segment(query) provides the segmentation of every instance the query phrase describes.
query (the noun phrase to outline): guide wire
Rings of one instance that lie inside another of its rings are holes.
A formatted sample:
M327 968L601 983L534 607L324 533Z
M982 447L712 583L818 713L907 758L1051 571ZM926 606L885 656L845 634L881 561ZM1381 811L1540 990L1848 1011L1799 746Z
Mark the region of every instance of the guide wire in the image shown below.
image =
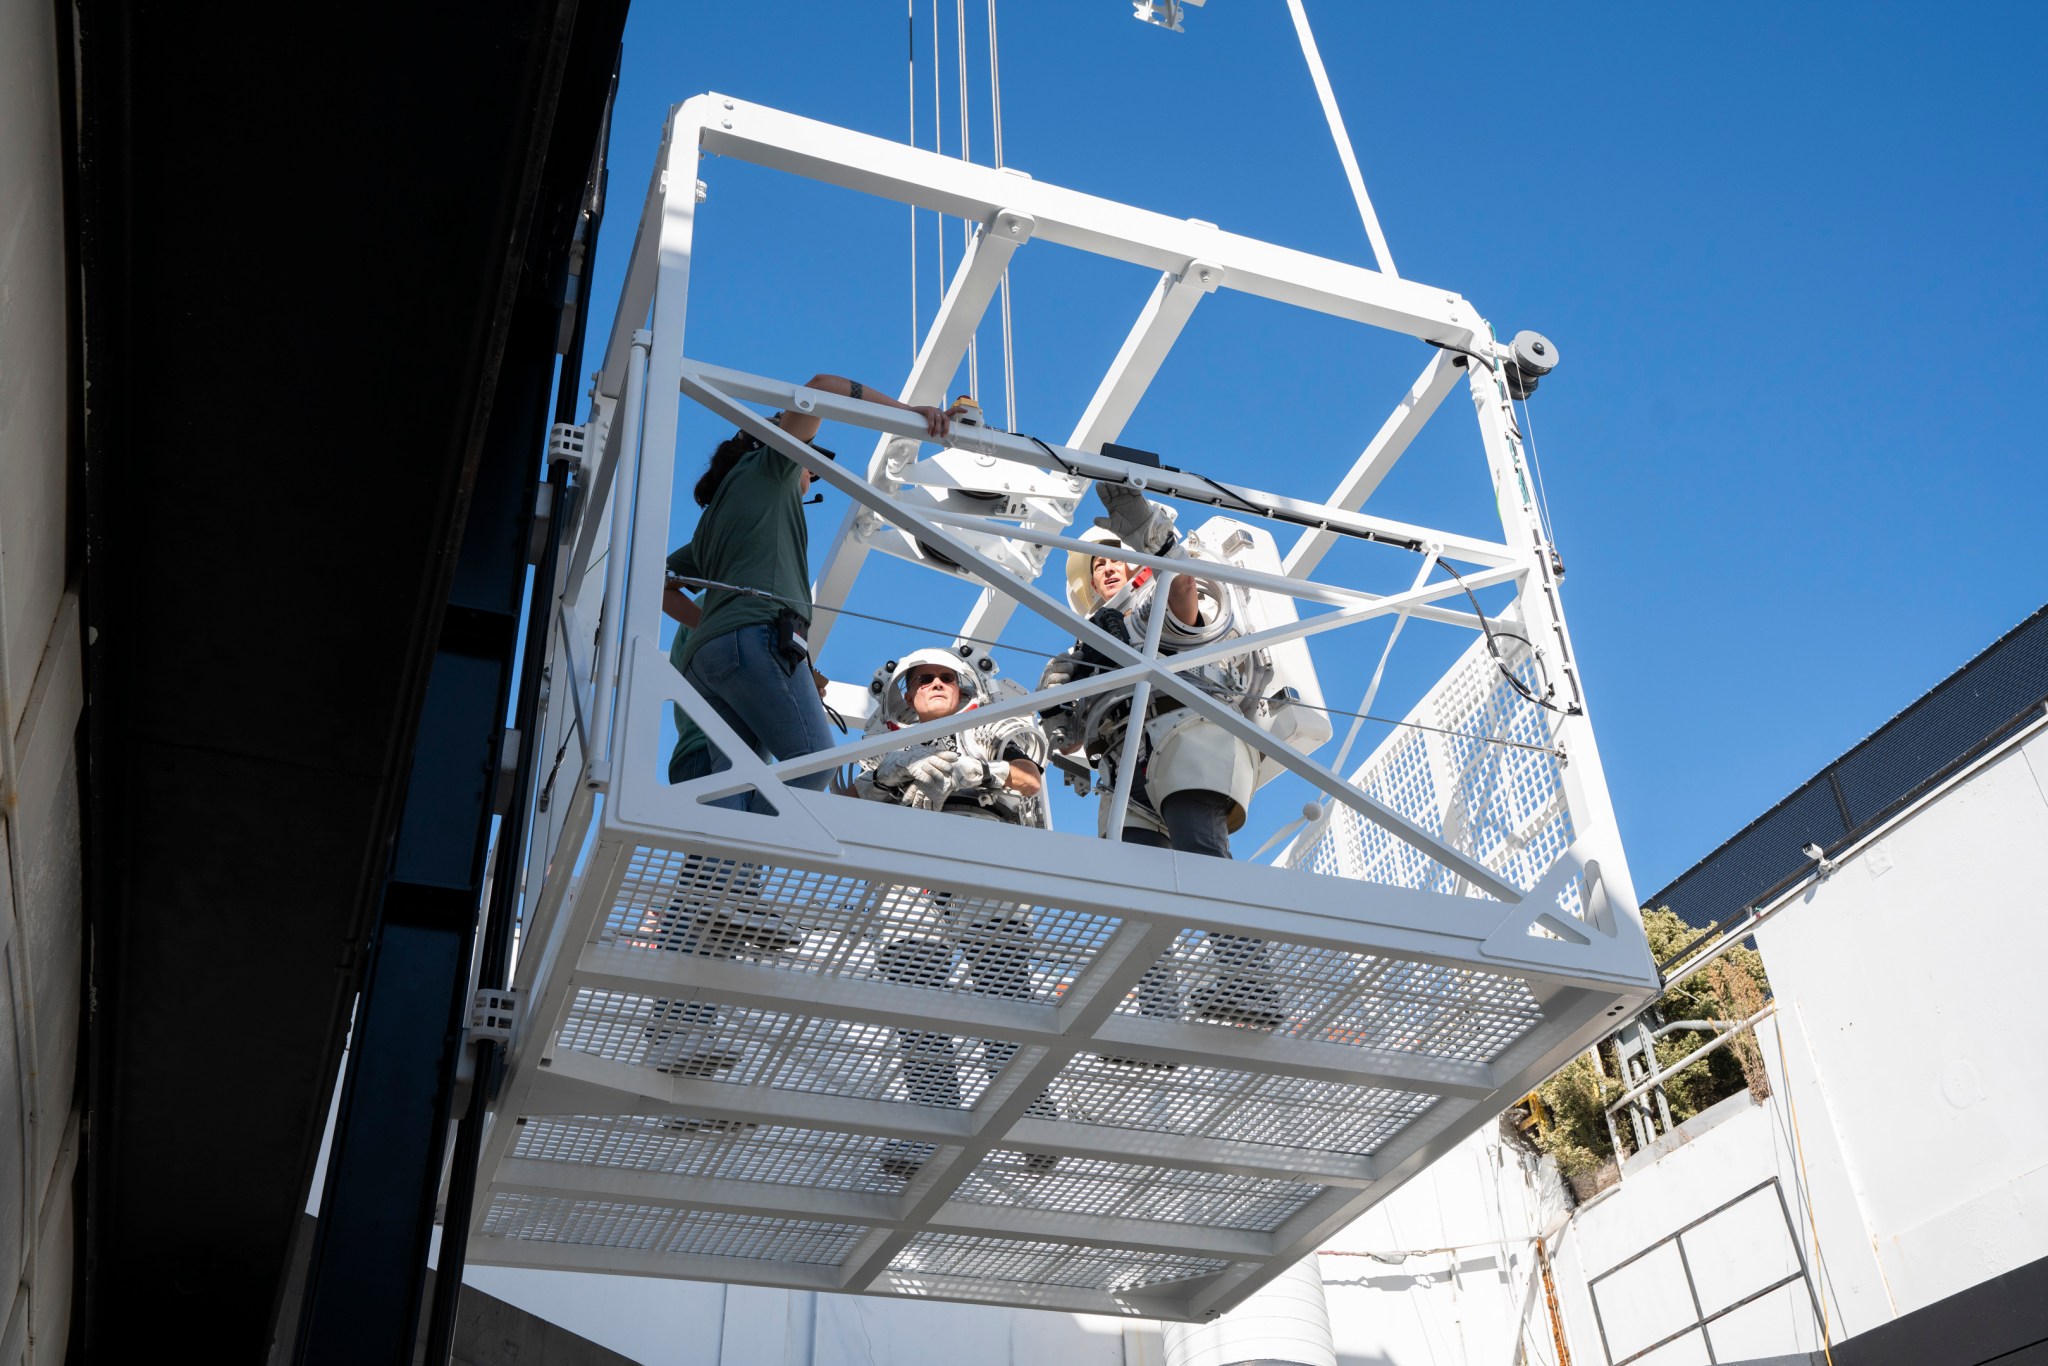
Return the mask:
M971 160L967 49L965 31L966 0L956 0L957 81L960 129L959 157L963 162ZM968 363L969 393L978 404L980 400L978 377L978 337L970 332L968 343ZM963 263L971 250L978 225L963 217Z
M911 263L910 268L911 356L913 365L920 346L921 318L918 303L917 276L919 267L917 205L909 206ZM909 116L908 141L913 148L917 146L915 50L915 0L906 0L907 42L907 79Z
M996 0L987 0L988 37L992 115L993 163L998 170L1003 167L1003 124L1000 87L1000 66L997 23ZM1005 404L1004 419L1006 428L1014 430L1017 425L1015 410L1015 391L1009 270L1007 264L1000 279L1000 300Z
M1528 454L1537 484L1539 523L1547 545L1551 547L1555 559L1556 538L1533 428L1529 400L1525 398L1520 401L1520 420L1518 424L1524 447ZM1526 376L1517 362L1510 358L1505 363L1514 368L1517 375L1522 377L1522 385L1525 393L1530 392Z

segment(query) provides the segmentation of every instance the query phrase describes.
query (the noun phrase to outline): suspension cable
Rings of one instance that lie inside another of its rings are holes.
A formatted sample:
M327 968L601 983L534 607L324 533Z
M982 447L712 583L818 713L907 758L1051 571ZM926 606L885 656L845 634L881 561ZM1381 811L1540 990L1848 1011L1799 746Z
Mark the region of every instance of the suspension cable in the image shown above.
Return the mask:
M1005 406L1003 427L1011 432L1017 430L1018 422L1015 410L1015 390L1010 281L1007 264L1000 280L1000 304ZM1003 133L997 17L997 0L987 0L993 150L993 161L996 168L1003 168Z
M1529 401L1526 397L1520 401L1520 428L1523 438L1523 445L1535 474L1539 503L1539 525L1546 541L1554 550L1557 543L1534 433ZM1505 364L1515 367L1518 376L1524 374L1519 366L1510 355ZM1528 393L1527 382L1524 378L1524 391Z
M910 236L910 267L911 361L914 366L920 343L921 321L918 303L917 276L919 267L917 207L914 203L909 206ZM906 0L907 48L908 142L914 149L917 145L915 50L915 0Z
M957 81L960 131L959 154L961 161L971 160L971 149L967 49L965 31L965 0L956 0ZM977 327L968 340L969 395L979 403ZM971 250L977 225L963 217L963 263L967 252Z
M1313 82L1380 271L1391 278L1399 278L1384 234L1365 187L1355 155L1301 0L1287 0L1293 21Z
M938 0L931 0L930 7L932 39L932 81L934 96L933 130L935 154L943 155L942 139L943 135L941 76L941 66L938 58L940 34ZM944 213L935 209L936 283L937 297L941 311L948 283L945 268L944 235Z

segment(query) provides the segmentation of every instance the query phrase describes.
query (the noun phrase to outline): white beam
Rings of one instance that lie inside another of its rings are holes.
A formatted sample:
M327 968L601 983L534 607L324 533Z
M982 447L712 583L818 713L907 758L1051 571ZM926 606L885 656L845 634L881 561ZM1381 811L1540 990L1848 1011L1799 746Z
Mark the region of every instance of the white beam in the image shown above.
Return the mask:
M1178 272L1194 261L1212 262L1229 272L1224 283L1233 290L1431 340L1470 346L1485 324L1470 304L1455 293L1234 234L1195 220L1174 218L718 95L694 97L677 112L674 137L688 137L694 124L706 152L738 159L894 201L916 204L948 216L983 221L1003 209L1028 214L1037 222L1037 238L1156 270Z
M1066 447L1046 448L1031 438L983 428L955 427L946 444L959 449L1084 478L1139 482L1148 492L1251 516L1268 516L1295 524L1323 528L1354 537L1416 548L1435 543L1448 558L1490 567L1524 563L1528 555L1513 545L1374 516L1188 473L1152 467ZM686 360L681 374L685 391L705 403L704 393L715 392L726 402L739 400L797 406L819 417L924 440L923 419L880 404L812 390L795 384L694 360ZM872 508L887 519L889 508L863 497ZM1011 577L991 564L990 570L1006 579Z
M894 1229L912 1227L900 1212L904 1202L900 1197L761 1181L702 1177L538 1159L507 1159L491 1190L547 1198L628 1202L638 1206L827 1221ZM1110 1217L953 1200L920 1227L938 1233L1025 1238L1054 1237L1086 1245L1263 1261L1272 1251L1271 1234L1196 1223Z

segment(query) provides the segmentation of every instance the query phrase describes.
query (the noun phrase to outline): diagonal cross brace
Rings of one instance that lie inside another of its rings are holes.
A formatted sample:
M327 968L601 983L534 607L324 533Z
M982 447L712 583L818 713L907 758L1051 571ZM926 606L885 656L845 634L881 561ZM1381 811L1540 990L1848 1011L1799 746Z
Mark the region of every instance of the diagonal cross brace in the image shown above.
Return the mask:
M1245 636L1159 658L1157 666L1181 672L1244 653L1399 612L1406 603L1464 591L1453 582L1380 599L1316 617L1298 619ZM772 771L783 781L951 733L961 726L956 716L905 727L830 750L776 763ZM1037 711L1134 683L1150 666L1128 665L1005 701L975 707L974 724L983 724ZM1467 580L1475 589L1514 577L1515 570L1478 571ZM1279 743L1267 734L1267 745Z
M1260 752L1269 739L1263 731L1156 661L1146 660L1139 651L1077 615L1034 584L1021 583L949 531L894 501L861 478L846 471L720 390L700 371L686 370L680 382L684 392L860 503L891 520L913 523L918 533L959 564L972 567L985 582L1064 630L1078 628L1076 634L1111 660L1148 670L1156 687ZM1524 894L1475 859L1451 847L1315 761L1285 748L1270 755L1276 762L1497 899L1514 905Z

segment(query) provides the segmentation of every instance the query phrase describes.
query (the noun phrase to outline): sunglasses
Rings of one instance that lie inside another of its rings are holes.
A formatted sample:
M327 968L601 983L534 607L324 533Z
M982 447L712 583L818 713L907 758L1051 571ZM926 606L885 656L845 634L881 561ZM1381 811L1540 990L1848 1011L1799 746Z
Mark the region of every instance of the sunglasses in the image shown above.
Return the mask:
M905 681L910 690L918 691L933 683L943 683L949 687L958 688L956 676L947 673L912 674Z

